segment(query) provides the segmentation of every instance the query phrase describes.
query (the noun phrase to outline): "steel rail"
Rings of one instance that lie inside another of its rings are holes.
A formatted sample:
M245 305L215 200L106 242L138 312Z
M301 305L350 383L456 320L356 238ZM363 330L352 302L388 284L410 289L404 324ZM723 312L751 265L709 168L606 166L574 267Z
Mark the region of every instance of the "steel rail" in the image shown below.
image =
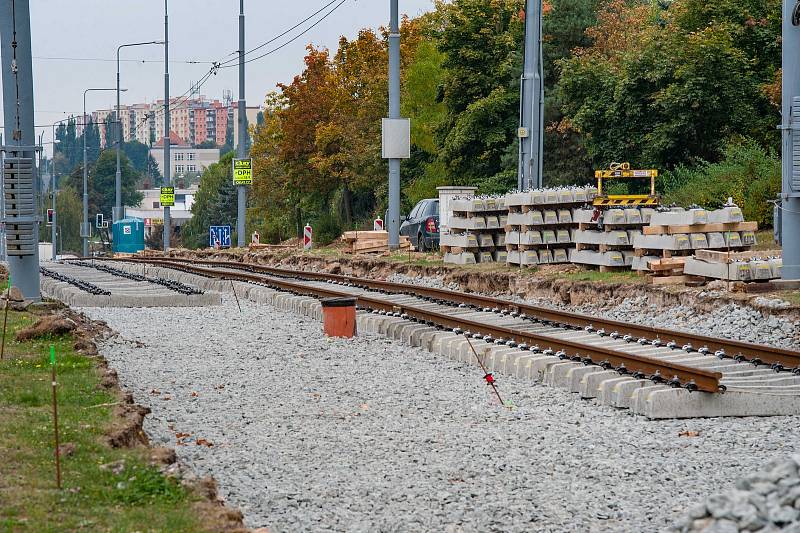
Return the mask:
M673 386L713 393L719 392L725 388L720 385L721 373L698 369L680 364L668 362L568 340L555 338L515 329L457 317L447 314L406 305L400 305L377 298L359 295L357 301L359 307L375 312L453 330L455 332L469 334L473 337L531 346L531 351L587 364L594 364L637 377L650 379L657 383L664 383ZM271 276L267 273L223 271L193 265L189 262L172 262L158 258L154 261L149 258L126 258L119 261L146 262L168 265L172 268L207 277L258 283L280 290L315 297L352 297L352 294L330 288L305 285Z
M729 358L734 360L768 365L777 371L785 370L800 374L800 353L782 348L653 327L628 323L600 317L547 308L464 292L354 277L346 275L303 271L254 264L225 261L196 260L181 258L129 258L124 260L159 262L180 262L239 269L276 275L322 281L334 281L370 289L417 296L440 301L461 304L476 308L488 308L511 313L516 312L536 319L545 324L560 325L587 330L633 342L645 341L649 344L656 343L690 352L713 355L721 359Z

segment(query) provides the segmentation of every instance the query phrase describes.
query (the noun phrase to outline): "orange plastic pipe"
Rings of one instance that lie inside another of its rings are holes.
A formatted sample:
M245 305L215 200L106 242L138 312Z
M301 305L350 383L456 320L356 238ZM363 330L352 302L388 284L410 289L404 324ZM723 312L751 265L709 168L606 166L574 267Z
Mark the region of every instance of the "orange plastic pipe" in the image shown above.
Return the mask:
M338 297L336 298L327 298L321 300L323 315L323 327L325 335L331 337L336 337L351 338L356 335L356 298Z

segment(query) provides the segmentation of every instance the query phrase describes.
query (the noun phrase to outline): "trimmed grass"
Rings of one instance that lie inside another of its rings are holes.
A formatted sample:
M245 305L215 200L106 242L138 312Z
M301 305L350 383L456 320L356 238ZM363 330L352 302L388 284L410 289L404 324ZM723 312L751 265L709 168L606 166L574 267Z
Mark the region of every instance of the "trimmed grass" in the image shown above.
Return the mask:
M193 508L195 498L173 480L163 477L156 468L149 466L147 449L110 449L102 439L112 421L110 404L117 400L112 395L97 388L99 381L93 360L72 351L74 339L70 336L20 343L13 341L13 332L34 322L35 316L9 311L5 358L0 363L0 516L0 531L203 531ZM75 452L61 457L63 490L56 489L49 355L49 344L55 345L57 354L58 410L60 442L74 444ZM122 466L118 469L100 466L117 462Z

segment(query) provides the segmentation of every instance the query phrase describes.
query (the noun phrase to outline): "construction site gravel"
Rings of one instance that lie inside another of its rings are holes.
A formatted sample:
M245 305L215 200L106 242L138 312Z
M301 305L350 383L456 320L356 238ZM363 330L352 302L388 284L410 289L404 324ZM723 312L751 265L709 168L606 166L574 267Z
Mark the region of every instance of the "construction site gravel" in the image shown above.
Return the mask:
M662 531L708 495L732 487L738 478L771 460L799 452L800 417L737 418L652 421L527 380L500 375L498 390L516 406L512 411L500 406L476 368L380 337L364 335L351 340L325 338L319 321L243 300L240 313L232 297L226 296L221 306L195 308L81 309L94 319L105 321L118 334L99 347L137 403L153 409L144 426L155 445L175 446L179 459L198 476L215 476L228 505L241 508L247 525L286 531Z

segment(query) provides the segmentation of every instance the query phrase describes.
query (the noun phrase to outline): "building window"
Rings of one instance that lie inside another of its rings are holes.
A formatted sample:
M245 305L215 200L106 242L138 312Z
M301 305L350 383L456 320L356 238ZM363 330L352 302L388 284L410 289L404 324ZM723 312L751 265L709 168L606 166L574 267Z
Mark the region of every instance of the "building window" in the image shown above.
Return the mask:
M196 172L196 165L192 165L187 165L187 172Z
M176 152L175 155L175 159L176 161L180 161L184 160L184 153Z
M154 209L158 209L159 207L159 202L157 201L155 202L153 202L153 207Z
M187 153L187 160L191 161L195 159L195 153L189 152L191 153Z
M176 171L176 173L183 173L184 171L184 165L176 165L175 169Z

